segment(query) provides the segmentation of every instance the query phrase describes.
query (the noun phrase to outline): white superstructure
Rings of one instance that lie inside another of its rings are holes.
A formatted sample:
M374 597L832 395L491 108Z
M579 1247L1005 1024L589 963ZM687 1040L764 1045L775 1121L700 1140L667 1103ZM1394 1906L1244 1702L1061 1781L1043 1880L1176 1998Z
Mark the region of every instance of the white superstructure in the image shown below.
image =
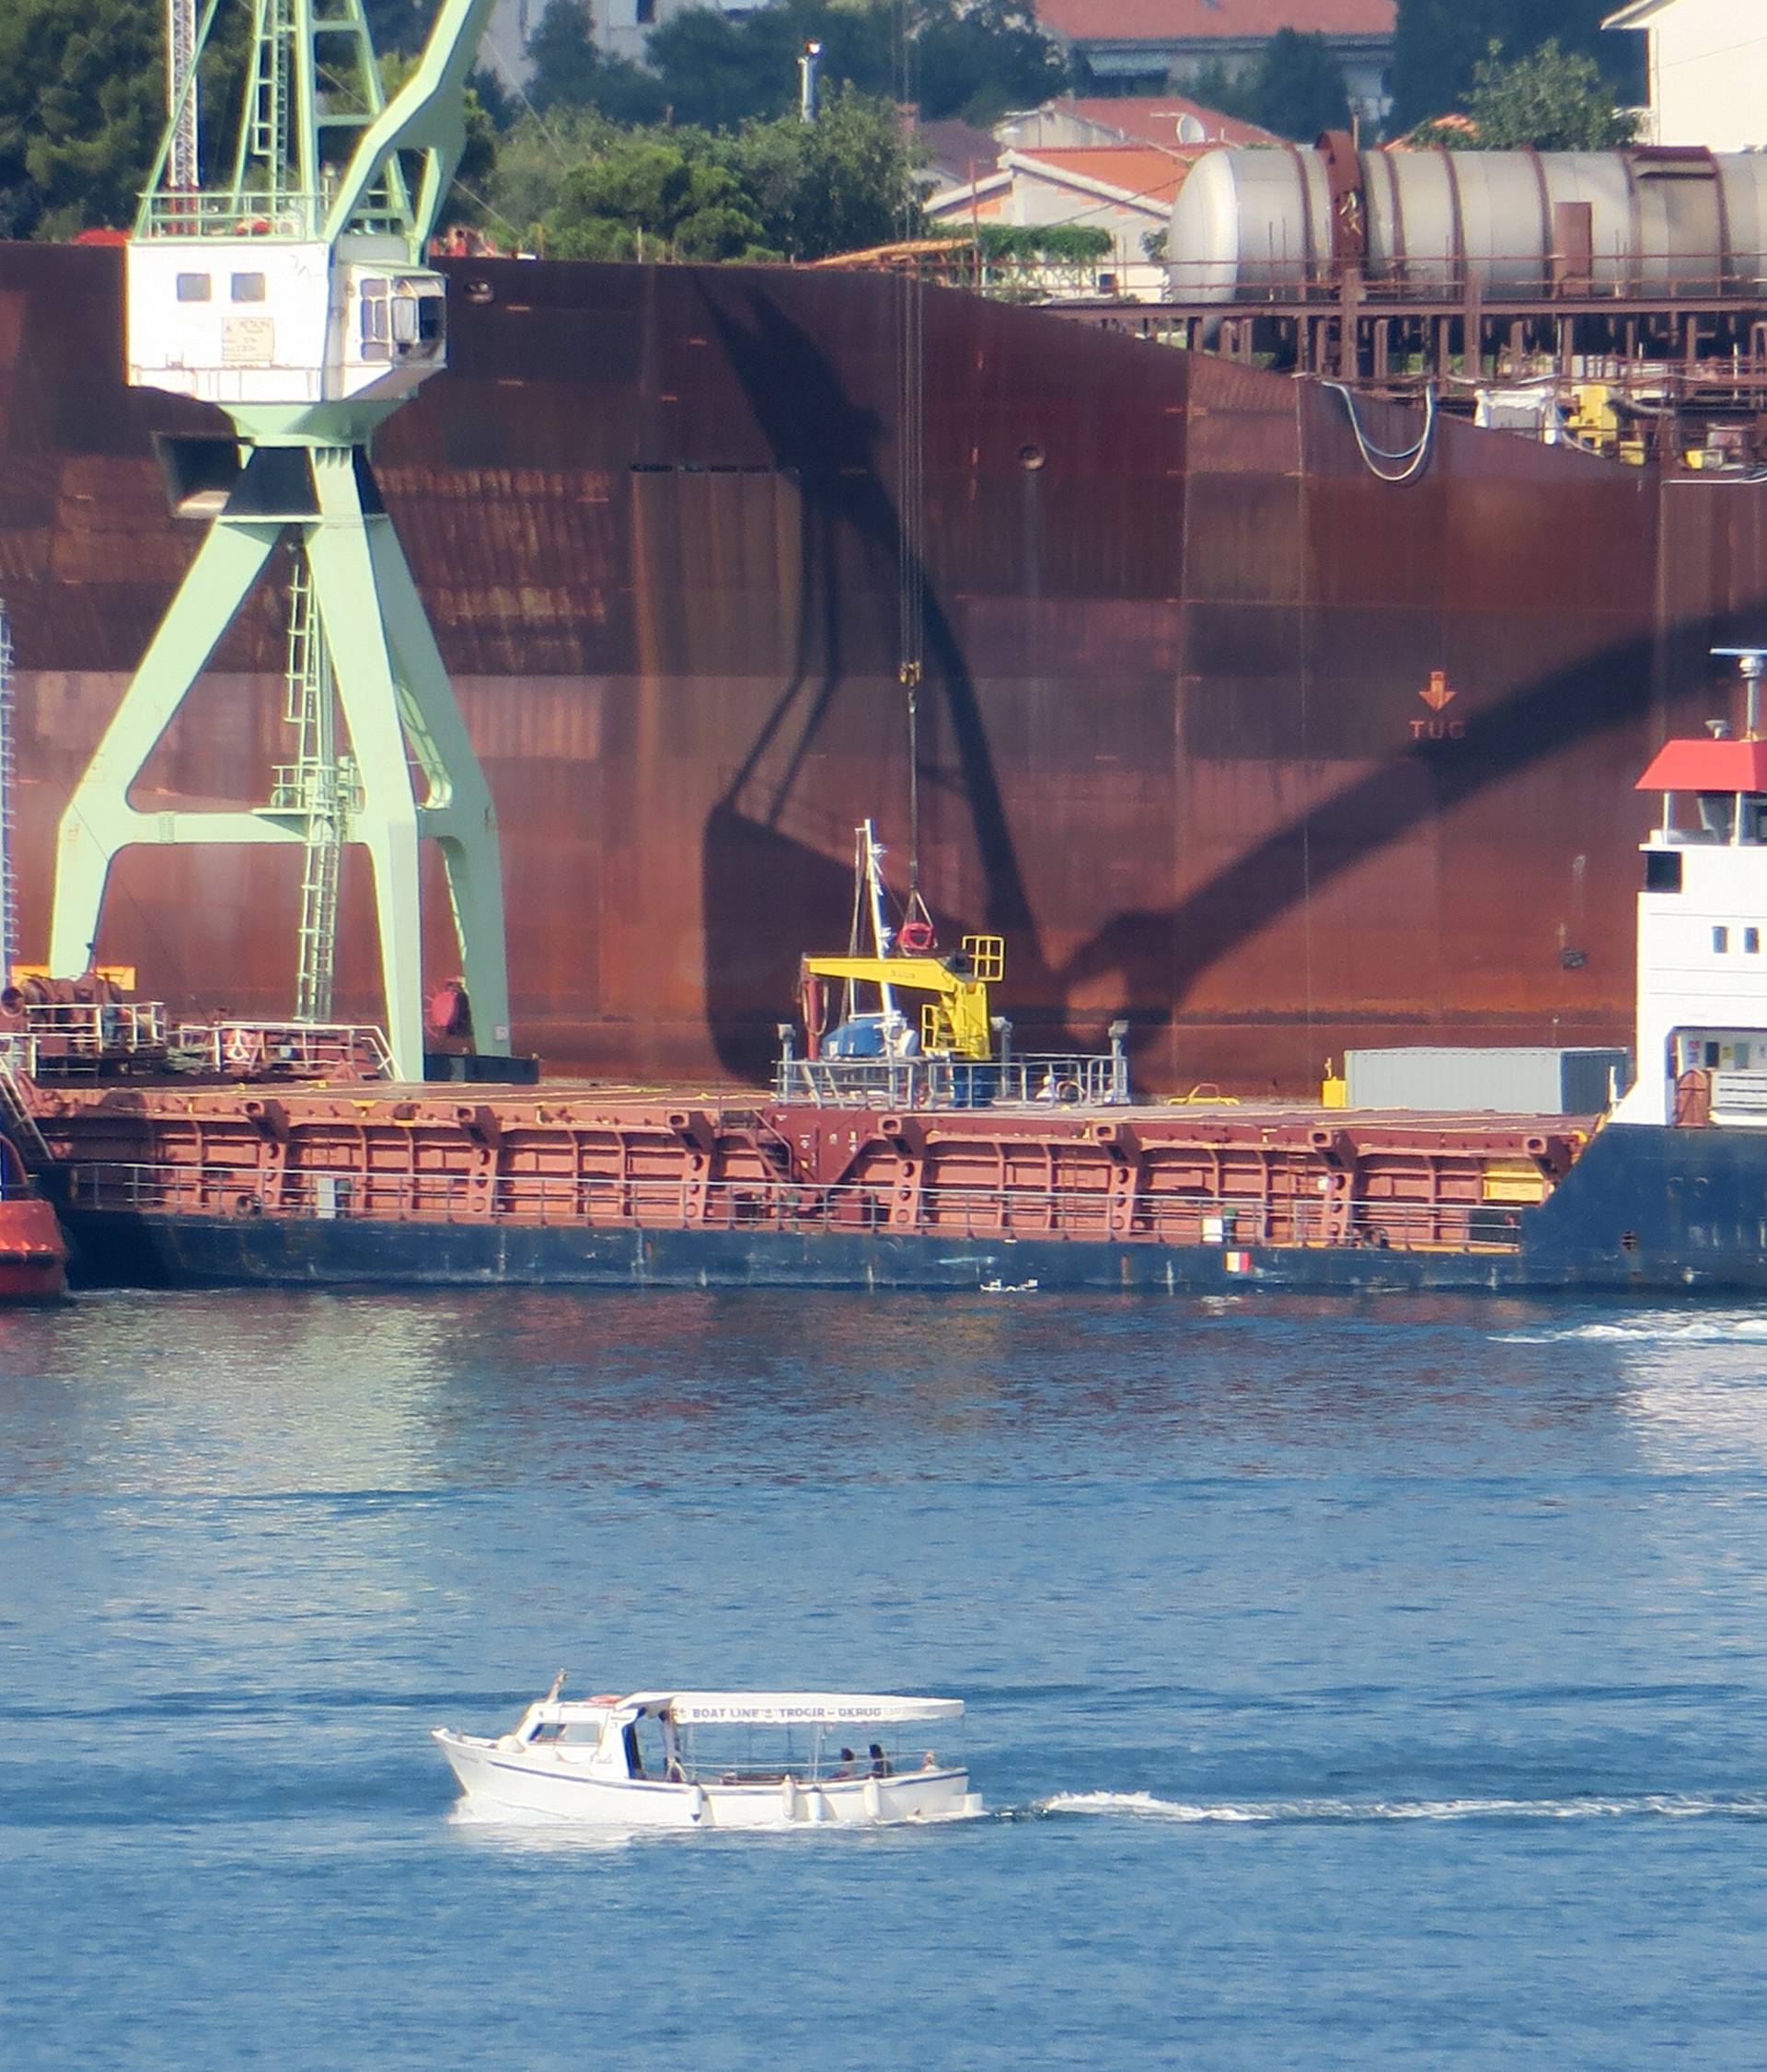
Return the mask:
M1664 745L1637 786L1662 793L1662 818L1644 846L1645 886L1638 901L1636 1081L1613 1117L1626 1123L1711 1122L1767 1127L1767 739L1680 739Z
M236 223L237 236L197 240L171 236L133 240L126 254L128 380L220 406L294 406L402 399L445 365L445 282L438 272L410 263L405 242L396 236L345 237L336 243L277 234L275 218L247 214Z

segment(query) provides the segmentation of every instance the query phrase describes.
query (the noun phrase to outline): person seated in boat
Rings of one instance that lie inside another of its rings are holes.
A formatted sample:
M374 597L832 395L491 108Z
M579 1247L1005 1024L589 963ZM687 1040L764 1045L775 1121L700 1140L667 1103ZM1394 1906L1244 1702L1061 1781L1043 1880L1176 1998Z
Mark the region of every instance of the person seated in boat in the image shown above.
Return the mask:
M837 1764L827 1773L831 1779L849 1778L854 1775L856 1759L854 1752L851 1748L844 1746L839 1749Z
M874 1742L869 1745L870 1769L869 1774L874 1777L887 1777L893 1774L893 1766L882 1745Z

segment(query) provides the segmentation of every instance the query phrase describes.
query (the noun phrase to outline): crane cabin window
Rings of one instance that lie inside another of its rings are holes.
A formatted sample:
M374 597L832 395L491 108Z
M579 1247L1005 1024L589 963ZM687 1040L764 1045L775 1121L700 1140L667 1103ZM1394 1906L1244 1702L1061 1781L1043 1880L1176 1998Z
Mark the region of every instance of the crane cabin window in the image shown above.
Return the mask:
M230 284L231 300L235 303L262 303L265 299L265 276L261 272L233 272Z
M181 272L177 276L176 292L179 303L202 303L211 300L211 277L205 272Z
M371 278L362 282L360 310L360 333L362 358L371 361L384 361L391 358L388 284L384 279Z

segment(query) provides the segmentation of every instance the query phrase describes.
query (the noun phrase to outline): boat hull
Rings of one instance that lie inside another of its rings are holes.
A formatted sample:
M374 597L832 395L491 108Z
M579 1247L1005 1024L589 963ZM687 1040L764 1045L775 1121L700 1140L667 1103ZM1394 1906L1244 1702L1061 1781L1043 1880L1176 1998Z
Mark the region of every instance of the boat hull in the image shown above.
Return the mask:
M81 1279L135 1285L451 1286L524 1285L608 1290L782 1287L847 1291L1087 1291L1186 1295L1266 1290L1350 1293L1447 1291L1767 1292L1767 1133L1612 1125L1600 1132L1544 1204L1519 1211L1514 1248L1329 1244L1254 1244L819 1231L692 1228L606 1230L583 1226L66 1210Z
M766 1782L687 1784L593 1776L561 1747L509 1750L479 1739L436 1729L434 1738L460 1782L464 1802L475 1814L616 1829L778 1830L817 1825L878 1826L970 1818L981 1811L980 1798L968 1791L967 1771L958 1767L928 1768L884 1777L803 1779L789 1777Z

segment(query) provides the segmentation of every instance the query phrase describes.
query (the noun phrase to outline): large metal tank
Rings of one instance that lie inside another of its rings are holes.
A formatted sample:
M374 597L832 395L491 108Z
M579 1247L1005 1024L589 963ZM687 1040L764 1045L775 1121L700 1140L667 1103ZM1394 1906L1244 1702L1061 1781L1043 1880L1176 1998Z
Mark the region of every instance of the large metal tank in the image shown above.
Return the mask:
M1215 303L1287 301L1329 288L1347 263L1359 263L1367 278L1414 296L1460 298L1471 280L1484 296L1530 297L1574 282L1598 293L1704 295L1751 288L1767 275L1767 156L1642 148L1601 153L1350 151L1346 139L1314 149L1219 148L1196 162L1174 201L1168 239L1168 276L1174 301Z

